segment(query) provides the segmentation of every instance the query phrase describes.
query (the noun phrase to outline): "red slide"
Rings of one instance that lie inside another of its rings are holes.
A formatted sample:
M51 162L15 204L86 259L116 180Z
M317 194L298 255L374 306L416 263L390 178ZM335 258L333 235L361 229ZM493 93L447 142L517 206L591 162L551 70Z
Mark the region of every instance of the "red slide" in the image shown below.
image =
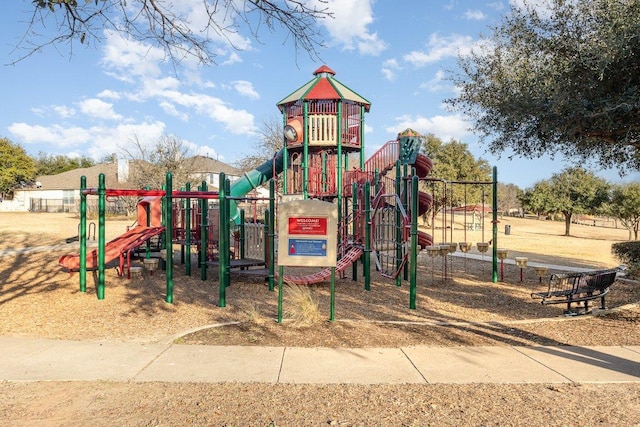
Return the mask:
M432 160L428 157L419 153L413 166L414 166L417 175L422 178L426 177L430 172L433 166ZM418 215L420 216L429 210L433 203L433 197L428 193L419 191L418 194ZM433 245L433 237L429 234L422 231L418 231L418 245L423 249L427 246Z
M286 282L298 285L308 285L320 283L326 281L331 277L331 268L325 268L316 273L303 276L299 276L285 275L282 279ZM337 263L336 268L336 272L341 272L358 260L363 252L362 248L353 246Z
M112 240L105 245L105 264L117 259L123 254L142 245L155 236L159 235L164 231L164 227L149 227L137 226ZM68 254L60 257L59 261L59 265L71 272L78 271L80 266L80 254ZM95 249L87 253L86 262L86 266L87 270L94 270L98 268L98 250Z

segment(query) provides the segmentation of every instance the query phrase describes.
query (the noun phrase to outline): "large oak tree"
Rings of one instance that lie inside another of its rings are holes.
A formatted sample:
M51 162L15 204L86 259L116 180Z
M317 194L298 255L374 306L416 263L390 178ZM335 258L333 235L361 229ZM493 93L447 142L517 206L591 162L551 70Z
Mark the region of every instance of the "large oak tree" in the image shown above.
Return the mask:
M460 89L459 95L447 103L467 114L476 130L494 154L520 155L529 158L560 153L577 160L591 160L607 167L619 167L621 171L640 168L640 25L640 2L633 0L548 0L543 7L527 4L523 7L514 6L471 55L460 58L461 72L450 76Z
M557 174L553 174L550 179L537 182L532 188L525 190L521 196L521 201L524 209L539 213L558 213L563 215L565 224L565 236L570 236L570 228L573 216L577 214L595 214L608 203L610 186L607 181L580 167L570 167Z
M6 138L0 138L0 195L12 192L15 189L23 187L32 183L34 179L36 171L36 166L34 161L20 145L14 143Z
M607 213L619 219L624 227L629 231L629 240L633 239L638 241L638 236L640 229L640 183L630 183L615 185L611 192L611 199L607 209Z

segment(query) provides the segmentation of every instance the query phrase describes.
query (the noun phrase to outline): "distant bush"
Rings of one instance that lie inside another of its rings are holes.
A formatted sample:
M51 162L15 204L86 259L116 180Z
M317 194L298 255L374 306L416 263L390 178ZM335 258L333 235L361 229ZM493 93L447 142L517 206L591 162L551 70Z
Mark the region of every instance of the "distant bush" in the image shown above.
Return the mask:
M640 280L640 241L629 241L627 242L623 242L612 244L612 252L615 257L627 266L625 273L627 278L638 280Z
M619 259L622 263L626 264L630 267L640 267L640 241L629 241L627 242L621 242L612 244L612 252L615 257Z

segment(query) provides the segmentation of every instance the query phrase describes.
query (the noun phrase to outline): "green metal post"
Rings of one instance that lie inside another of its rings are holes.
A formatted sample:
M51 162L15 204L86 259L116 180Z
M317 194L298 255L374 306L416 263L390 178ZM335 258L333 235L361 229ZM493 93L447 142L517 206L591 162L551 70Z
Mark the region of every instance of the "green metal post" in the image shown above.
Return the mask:
M334 266L332 267L331 268L331 272L330 295L330 321L334 322L335 318L335 287L336 271L336 267Z
M79 233L80 253L79 278L80 292L86 292L86 255L87 251L86 236L86 206L87 208L85 189L86 191L86 176L82 175L80 182L80 229Z
M363 263L365 283L365 290L370 290L371 275L370 270L371 248L371 220L370 216L371 212L371 183L367 180L364 185L364 215L365 213L364 222L365 231L364 252L364 258Z
M308 129L308 102L304 100L303 109L303 157L302 161L303 177L303 198L306 199L308 198L308 181L309 177L308 172L308 162L309 150L308 146L309 140L308 134L305 129Z
M104 299L105 295L105 217L106 195L105 177L104 173L99 174L98 193L98 273L97 296L99 300Z
M245 219L245 213L244 209L240 209L240 214L240 259L245 259L246 257L246 248L245 243L246 245L245 238L246 240Z
M417 218L418 214L418 186L419 180L415 173L412 178L411 189L411 241L410 278L410 298L409 309L416 309L417 285L417 256L418 238L417 240L418 232L418 222Z
M226 241L228 240L229 230L225 228L229 222L224 220L226 215L227 194L225 190L225 184L226 180L225 175L223 172L219 174L219 224L218 247L218 255L219 261L218 268L219 294L218 307L226 307L226 290L225 273L226 267L229 261L229 254L226 250Z
M180 263L184 265L185 263L185 242L181 240L180 245ZM186 215L186 201L184 198L180 198L179 203L181 207L181 211L183 216ZM186 220L186 217L181 223L181 224L184 230L185 225L184 220ZM181 187L179 191L186 191L185 187Z
M356 221L359 206L358 205L358 199L357 195L358 187L357 183L354 182L352 186L352 215L353 221L352 226L352 230L353 240L357 236L360 231L357 226L357 219ZM357 270L358 270L357 262L352 263L352 280L357 282L358 278Z
M408 206L409 200L409 179L403 179L402 182L402 205L406 208L410 207ZM409 266L406 262L403 270L404 280L409 280ZM408 178L408 165L403 163L403 173L402 178ZM401 235L404 235L404 231L405 230L401 229Z
M283 165L282 184L282 188L283 194L289 194L288 191L288 166L289 160L288 155L289 157L289 152L287 148L286 147L286 140L284 144L283 161Z
M498 240L497 241L498 232L497 206L498 206L497 200L498 192L497 185L498 181L497 174L497 167L493 166L493 184L492 182L493 191L492 203L493 207L492 212L492 221L493 243L493 283L498 283L498 258L497 256Z
M174 288L173 275L173 220L172 215L173 211L172 194L172 174L168 172L166 174L166 219L165 223L166 255L166 303L173 303L173 292Z
M200 247L200 267L201 279L202 281L206 280L207 276L207 260L208 238L208 200L203 198L199 200L201 212L201 227L200 238L201 242ZM202 181L201 186L201 192L207 192L207 185L205 181Z
M186 254L185 263L185 271L187 276L191 276L191 210L192 212L191 203L191 199L186 197L185 206L185 250ZM186 182L186 191L189 192L191 191L191 186L190 182Z
M267 207L264 212L263 237L265 243L263 249L263 256L266 264L265 264L268 272L271 271L271 265L273 264L273 260L270 258L271 254L270 249L272 243L270 240L269 229L270 215L270 211ZM269 287L269 291L274 291L272 287L268 277Z
M395 218L396 224L395 230L396 234L396 271L398 271L402 265L403 249L403 236L402 223L403 219L399 207L396 200ZM401 165L399 160L396 161L395 176L395 194L399 197L401 194ZM399 273L396 278L396 286L401 286L402 278Z
M225 244L225 257L224 282L226 287L230 286L230 256L231 252L230 248L230 229L231 225L230 212L230 183L229 179L225 179L224 183L225 199L224 216L221 215L222 223L224 227L226 237Z
M161 199L161 213L162 211L161 220L161 225L166 228L166 197ZM166 249L167 242L165 237L165 239L162 239L161 248L162 249ZM147 206L147 220L149 224L150 222L150 206ZM166 192L166 183L162 185L162 190Z
M269 200L268 234L269 256L269 290L273 292L275 284L275 180L271 178L269 186L270 193ZM282 278L282 272L279 277Z
M282 323L283 317L283 287L284 267L279 265L278 291L278 308L277 321L278 323Z
M146 214L146 224L145 224L148 228L151 224L150 205L151 204L146 204L145 208ZM145 258L148 259L151 257L151 244L150 240L147 240L145 247L146 252L145 253ZM148 190L151 188L147 185L144 189Z

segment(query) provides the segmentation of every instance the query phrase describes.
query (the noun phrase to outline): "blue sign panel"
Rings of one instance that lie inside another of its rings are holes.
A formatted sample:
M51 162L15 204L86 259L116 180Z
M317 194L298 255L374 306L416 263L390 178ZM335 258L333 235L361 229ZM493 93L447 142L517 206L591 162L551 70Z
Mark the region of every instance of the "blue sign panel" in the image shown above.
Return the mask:
M327 257L327 239L290 239L288 241L288 256L306 256Z

